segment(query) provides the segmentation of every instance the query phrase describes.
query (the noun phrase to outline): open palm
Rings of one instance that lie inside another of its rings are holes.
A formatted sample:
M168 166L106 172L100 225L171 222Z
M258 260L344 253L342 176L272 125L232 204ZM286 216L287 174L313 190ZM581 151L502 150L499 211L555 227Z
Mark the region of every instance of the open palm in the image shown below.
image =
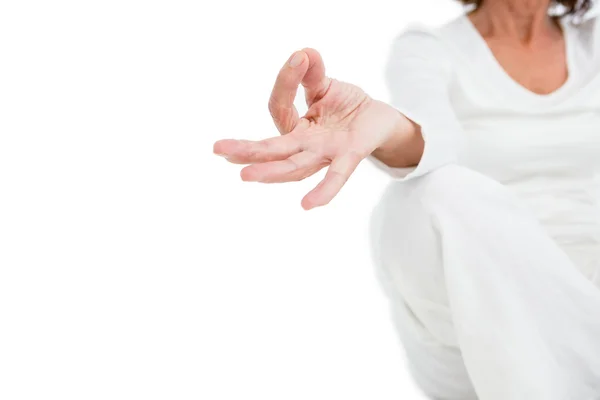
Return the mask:
M361 161L383 143L392 132L398 120L398 113L387 104L373 99L357 86L326 77L323 60L316 50L307 48L295 53L279 72L269 102L269 110L281 136L258 141L228 139L217 141L214 145L214 152L237 164L251 164L242 169L241 176L244 181L254 181L268 183L278 183L302 180L329 166L324 179L301 200L303 208L308 209L327 204L340 190ZM300 118L293 104L300 83L305 89L308 112Z

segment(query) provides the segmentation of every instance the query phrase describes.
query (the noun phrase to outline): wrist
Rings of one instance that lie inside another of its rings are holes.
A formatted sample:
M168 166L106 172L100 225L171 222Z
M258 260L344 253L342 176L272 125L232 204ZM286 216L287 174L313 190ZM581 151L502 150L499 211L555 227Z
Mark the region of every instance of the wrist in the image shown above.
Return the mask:
M388 105L390 114L390 129L384 137L383 141L375 150L372 155L391 166L398 167L409 167L417 164L422 154L424 146L423 138L420 132L420 126L406 116L393 106Z

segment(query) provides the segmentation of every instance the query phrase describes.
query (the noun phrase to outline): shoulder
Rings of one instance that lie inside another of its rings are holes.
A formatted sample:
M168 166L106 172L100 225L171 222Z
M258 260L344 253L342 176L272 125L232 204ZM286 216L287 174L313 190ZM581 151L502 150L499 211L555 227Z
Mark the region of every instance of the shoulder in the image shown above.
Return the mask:
M462 14L443 24L435 26L428 25L421 23L411 23L404 29L397 34L394 39L394 43L413 48L418 48L424 46L424 52L432 49L437 50L441 50L454 42L459 41L465 36L465 15Z
M597 22L598 18L598 12L593 9L586 13L583 18L579 18L571 17L567 16L562 18L562 24L578 32L579 35L583 37L588 36L593 36L594 34L598 34Z
M581 19L570 17L565 17L561 19L561 23L566 39L571 47L570 51L578 65L579 69L589 72L595 75L600 67L600 21L595 10L592 9Z
M590 10L586 16L583 19L579 20L571 18L564 18L562 25L575 35L580 43L582 43L588 50L592 50L600 46L600 30L597 12L593 12L596 10Z
M438 69L442 68L449 72L452 66L454 55L457 45L465 41L468 35L465 35L465 17L462 15L438 26L431 26L415 23L409 25L395 36L392 43L391 53L389 58L390 64L396 64L400 63L405 64L410 63L414 68L416 63L425 67L430 66Z
M457 18L440 26L431 26L420 23L411 23L394 37L393 46L397 48L426 55L430 54L434 55L440 52L444 52L449 40L451 40L459 34L459 26L461 22L461 18Z

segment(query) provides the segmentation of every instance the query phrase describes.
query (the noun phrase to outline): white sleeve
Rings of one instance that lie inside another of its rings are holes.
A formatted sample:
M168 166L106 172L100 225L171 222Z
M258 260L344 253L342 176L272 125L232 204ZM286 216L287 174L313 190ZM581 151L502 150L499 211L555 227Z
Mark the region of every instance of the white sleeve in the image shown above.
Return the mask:
M441 39L434 34L422 29L415 29L404 32L395 38L388 59L385 70L385 79L391 98L388 103L421 127L424 143L424 151L418 166L406 168L390 167L371 155L366 157L395 180L406 180L423 175L443 165L455 162L463 139L462 128L454 113L449 97L449 84L452 73L452 67Z

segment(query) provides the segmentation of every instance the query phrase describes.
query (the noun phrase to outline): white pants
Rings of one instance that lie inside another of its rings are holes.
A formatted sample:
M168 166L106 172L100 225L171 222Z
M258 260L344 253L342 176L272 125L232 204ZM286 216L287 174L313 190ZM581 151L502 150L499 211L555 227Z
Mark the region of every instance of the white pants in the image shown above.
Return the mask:
M429 398L440 400L600 400L600 290L578 270L571 260L549 236L539 223L506 187L483 175L460 166L448 165L419 178L403 182L392 182L372 216L372 249L378 276L390 301L393 318L406 352L409 367L415 380Z

